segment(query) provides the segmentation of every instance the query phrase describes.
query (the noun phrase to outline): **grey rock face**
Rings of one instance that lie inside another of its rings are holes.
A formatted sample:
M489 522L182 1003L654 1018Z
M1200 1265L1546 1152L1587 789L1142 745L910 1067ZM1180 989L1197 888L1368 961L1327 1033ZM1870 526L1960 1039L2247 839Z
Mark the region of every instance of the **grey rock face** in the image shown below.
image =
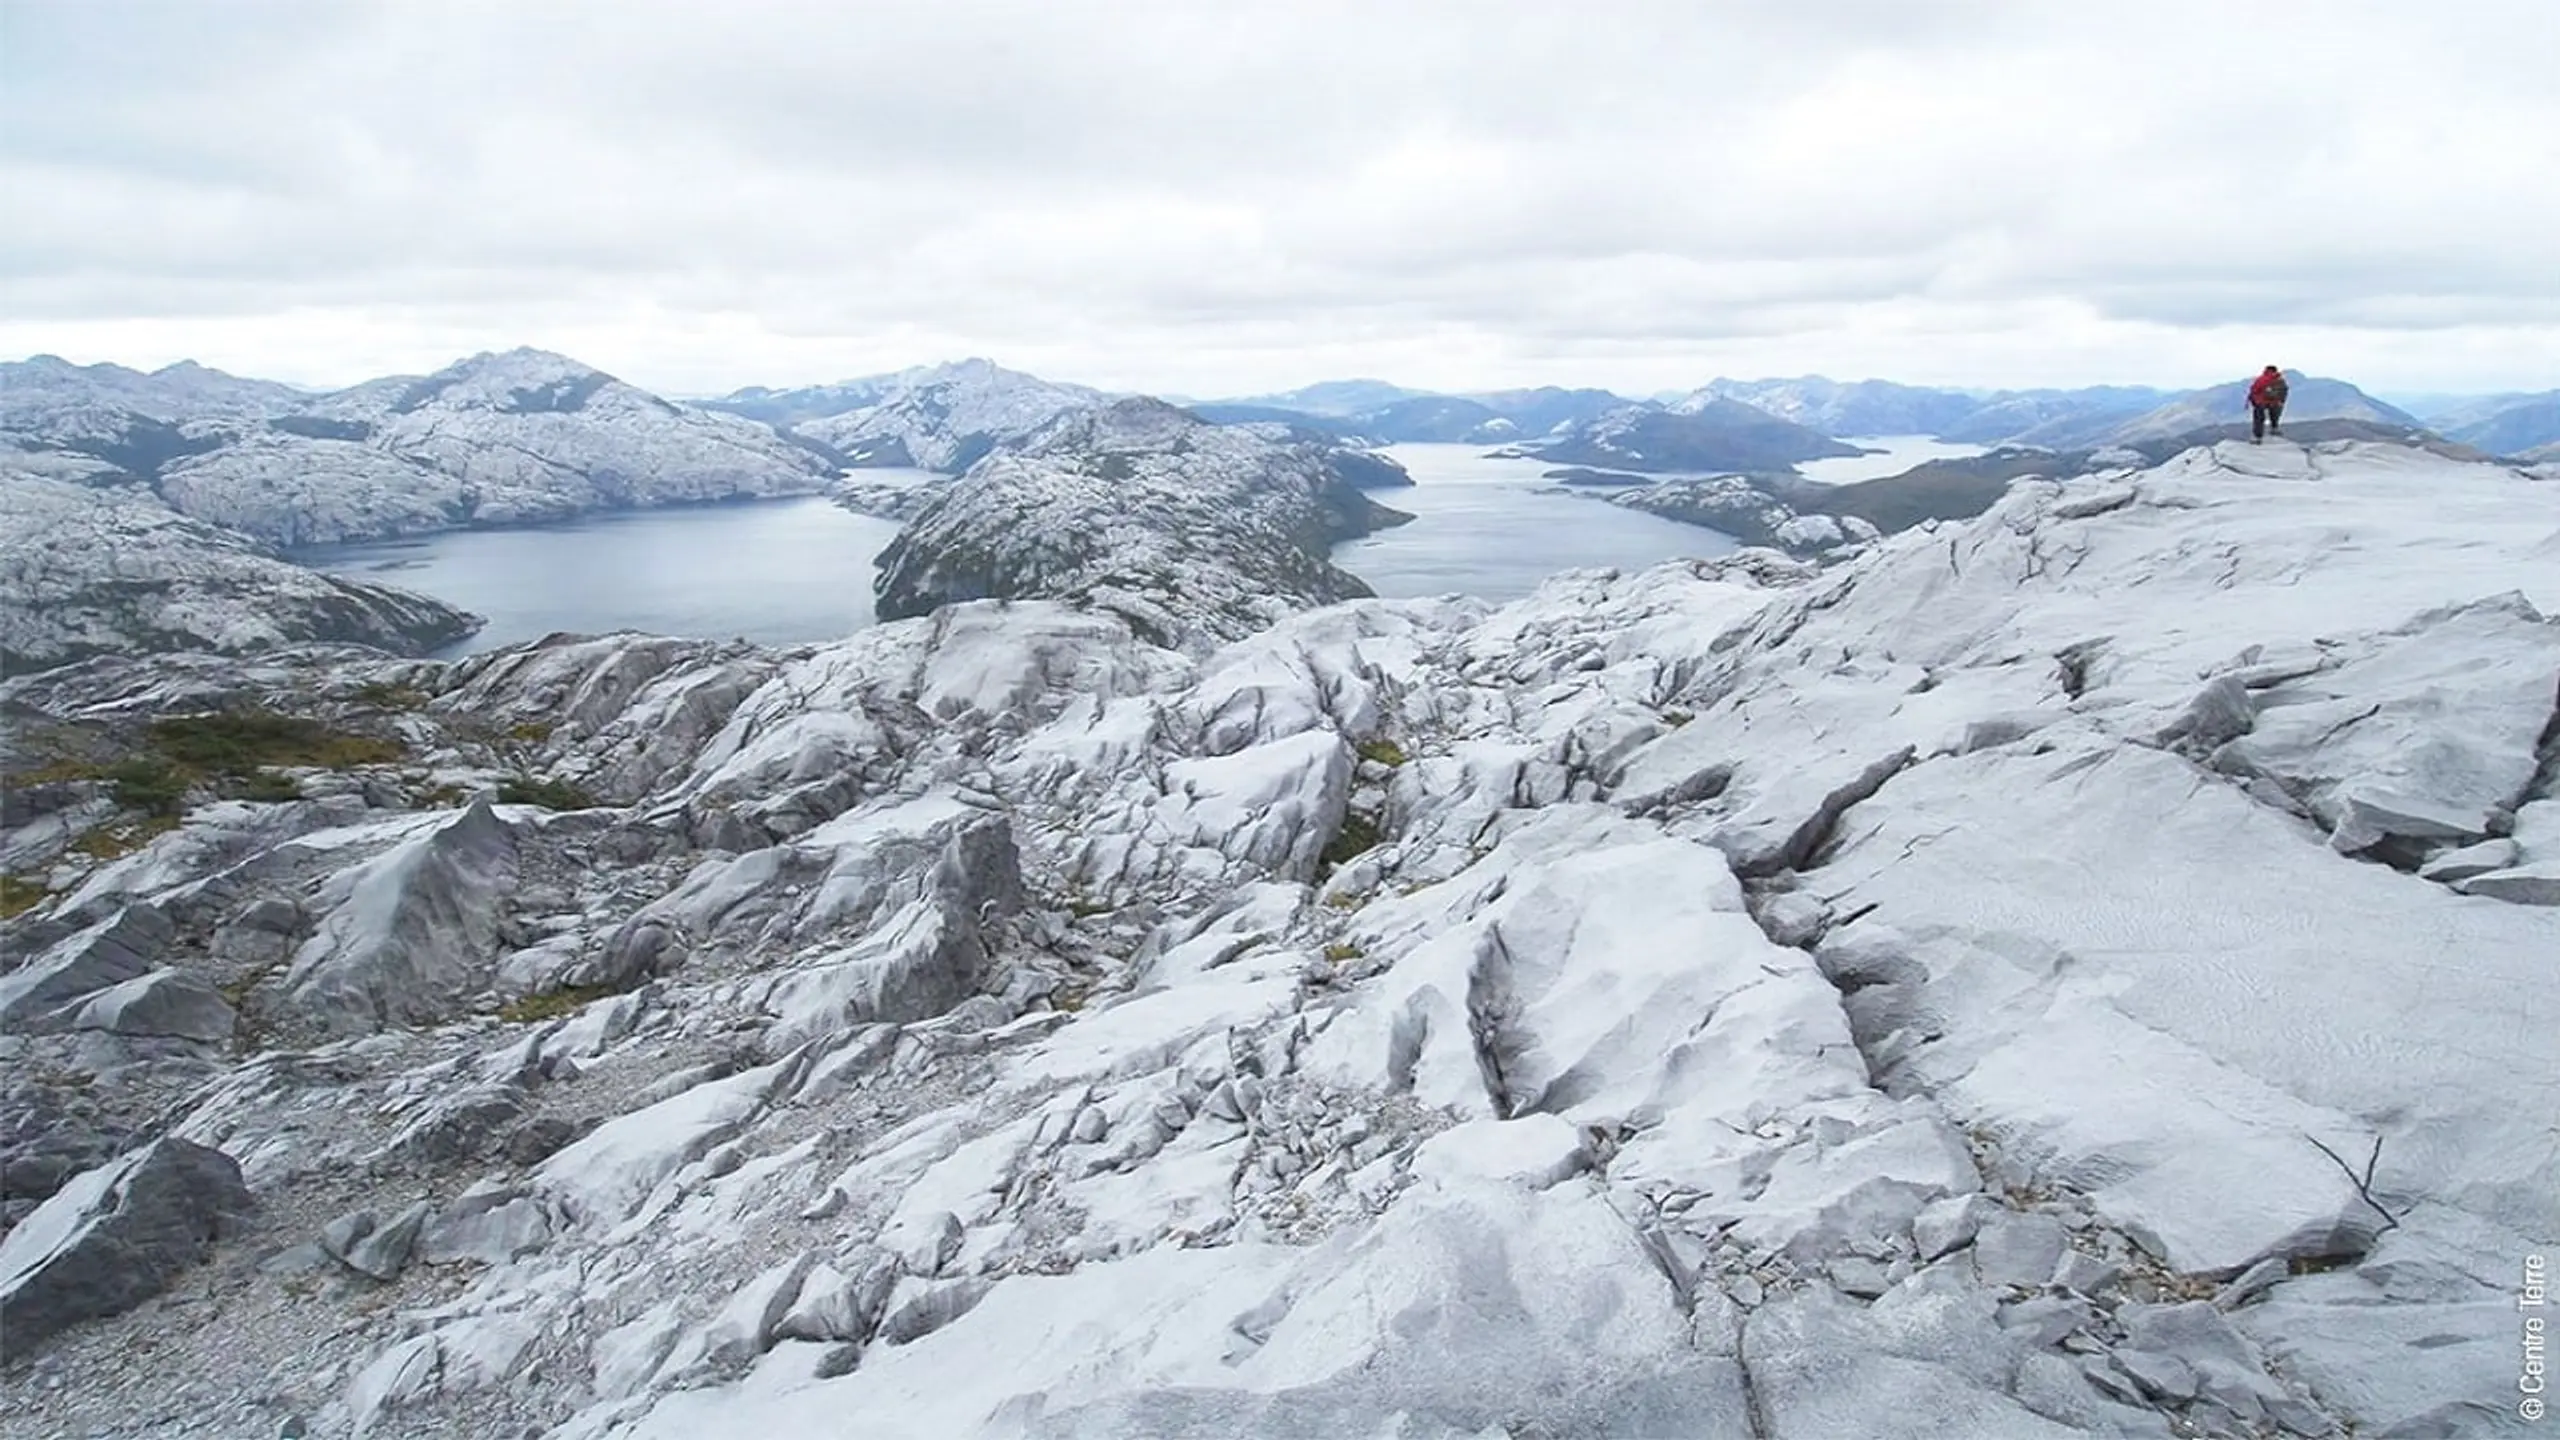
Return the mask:
M339 1256L349 1267L377 1281L393 1280L407 1264L421 1231L433 1213L433 1207L422 1200L411 1205L388 1223L373 1228Z
M1974 1239L1974 1256L1977 1272L1986 1284L2037 1288L2049 1282L2062 1258L2067 1234L2059 1221L2048 1214L2003 1212L1988 1219Z
M103 990L84 1003L72 1022L73 1028L102 1031L132 1038L177 1038L215 1044L230 1041L237 1018L232 1006L209 984L180 970L162 969Z
M1988 1197L1977 1193L1935 1200L1921 1210L1911 1224L1914 1243L1921 1261L1934 1260L1972 1241L1990 1218L2002 1213L2000 1206Z
M0 1242L0 1323L13 1350L40 1342L72 1324L127 1310L164 1288L174 1276L203 1257L217 1238L254 1205L235 1162L217 1150L168 1137L72 1179Z
M2511 838L2499 837L2447 850L2429 859L2419 870L2420 877L2446 884L2452 884L2509 868L2515 864L2520 854L2519 848Z
M517 858L514 838L483 797L453 821L337 877L324 898L334 903L285 976L288 993L305 1017L332 1034L351 1034L445 1018L485 985L495 959L498 905L515 883Z
M2391 634L2374 638L2336 668L2279 684L2260 694L2252 730L2215 750L2210 763L2227 774L2274 781L2331 829L2331 846L2345 854L2488 840L2494 823L2518 804L2535 777L2540 737L2550 721L2560 678L2560 625L2543 616L2521 595L2503 595L2423 614Z
M0 1029L43 1030L67 1028L78 1013L79 1001L144 976L175 934L173 923L160 910L148 905L132 905L114 915L60 941L16 971L0 976Z
M309 641L351 642L409 655L439 647L478 629L479 618L407 591L326 576L265 554L243 537L175 514L136 492L90 489L46 479L0 474L0 661L12 672L45 668L101 654L169 650L208 650L232 655Z
M1062 417L1019 450L994 454L945 489L881 555L876 608L884 620L924 614L941 605L976 599L1060 599L1120 613L1144 634L1167 643L1190 637L1233 639L1268 625L1293 609L1368 595L1367 585L1327 561L1329 546L1397 519L1344 480L1321 445L1279 443L1240 428L1211 426L1160 402L1135 400Z

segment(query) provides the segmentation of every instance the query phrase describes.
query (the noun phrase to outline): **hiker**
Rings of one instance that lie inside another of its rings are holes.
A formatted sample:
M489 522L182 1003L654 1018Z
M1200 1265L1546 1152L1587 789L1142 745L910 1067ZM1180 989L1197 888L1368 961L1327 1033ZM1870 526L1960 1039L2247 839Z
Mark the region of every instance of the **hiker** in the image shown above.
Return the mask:
M2272 364L2265 367L2249 387L2247 397L2252 413L2252 443L2260 443L2265 435L2271 431L2281 436L2280 421L2288 393L2288 384L2278 367Z

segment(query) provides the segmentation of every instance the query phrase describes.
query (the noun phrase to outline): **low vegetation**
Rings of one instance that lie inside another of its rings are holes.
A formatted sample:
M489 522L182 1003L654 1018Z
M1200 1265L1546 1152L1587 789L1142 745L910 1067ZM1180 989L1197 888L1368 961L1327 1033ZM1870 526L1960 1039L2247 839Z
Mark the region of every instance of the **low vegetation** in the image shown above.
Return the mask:
M179 820L174 813L153 813L139 820L112 822L94 827L83 834L69 846L71 852L101 861L111 861L132 853L158 837L176 828Z
M547 992L524 996L503 1005L498 1012L499 1019L512 1023L537 1023L574 1014L594 1001L617 992L611 986L571 986Z
M353 693L357 702L379 709L407 712L422 709L431 698L427 693L411 686L382 681L371 681L358 686Z
M50 894L41 882L13 874L0 874L0 918L14 917L43 902Z
M149 730L151 748L176 764L207 774L243 775L265 767L303 766L335 770L398 761L406 751L398 741L333 729L317 721L260 710L240 710L155 720Z
M1322 867L1327 871L1346 863L1376 846L1383 837L1374 818L1356 810L1346 813L1343 822L1321 854Z
M1400 767L1407 762L1408 757L1398 744L1391 739L1381 738L1362 742L1354 748L1360 758L1389 768Z
M517 774L505 777L499 782L497 800L504 804L528 804L547 809L564 811L596 808L601 802L588 791L570 782Z

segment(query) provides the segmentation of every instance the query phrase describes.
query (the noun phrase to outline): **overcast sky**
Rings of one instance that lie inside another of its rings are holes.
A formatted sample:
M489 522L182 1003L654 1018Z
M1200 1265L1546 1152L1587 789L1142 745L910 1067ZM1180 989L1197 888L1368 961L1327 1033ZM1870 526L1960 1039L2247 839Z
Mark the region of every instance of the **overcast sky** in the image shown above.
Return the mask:
M1578 382L1646 393L1731 376L1819 373L1953 384L2211 383L2276 361L2394 393L2560 387L2560 0L2112 0L1603 0L1599 3L1186 0L472 3L0 0L0 351L154 366L181 358L313 385L433 368L474 350L539 344L674 394L825 380L977 353L1068 380L1207 396L1366 374L1439 389Z

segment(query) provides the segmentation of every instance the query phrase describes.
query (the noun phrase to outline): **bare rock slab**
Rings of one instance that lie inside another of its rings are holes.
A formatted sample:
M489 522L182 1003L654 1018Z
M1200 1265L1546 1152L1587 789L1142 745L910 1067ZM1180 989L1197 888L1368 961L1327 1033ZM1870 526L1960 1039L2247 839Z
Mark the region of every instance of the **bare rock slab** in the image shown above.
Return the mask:
M235 1161L216 1150L168 1137L73 1178L0 1242L0 1327L15 1352L82 1321L121 1313L162 1290L177 1274L200 1260L240 1216L255 1206Z

